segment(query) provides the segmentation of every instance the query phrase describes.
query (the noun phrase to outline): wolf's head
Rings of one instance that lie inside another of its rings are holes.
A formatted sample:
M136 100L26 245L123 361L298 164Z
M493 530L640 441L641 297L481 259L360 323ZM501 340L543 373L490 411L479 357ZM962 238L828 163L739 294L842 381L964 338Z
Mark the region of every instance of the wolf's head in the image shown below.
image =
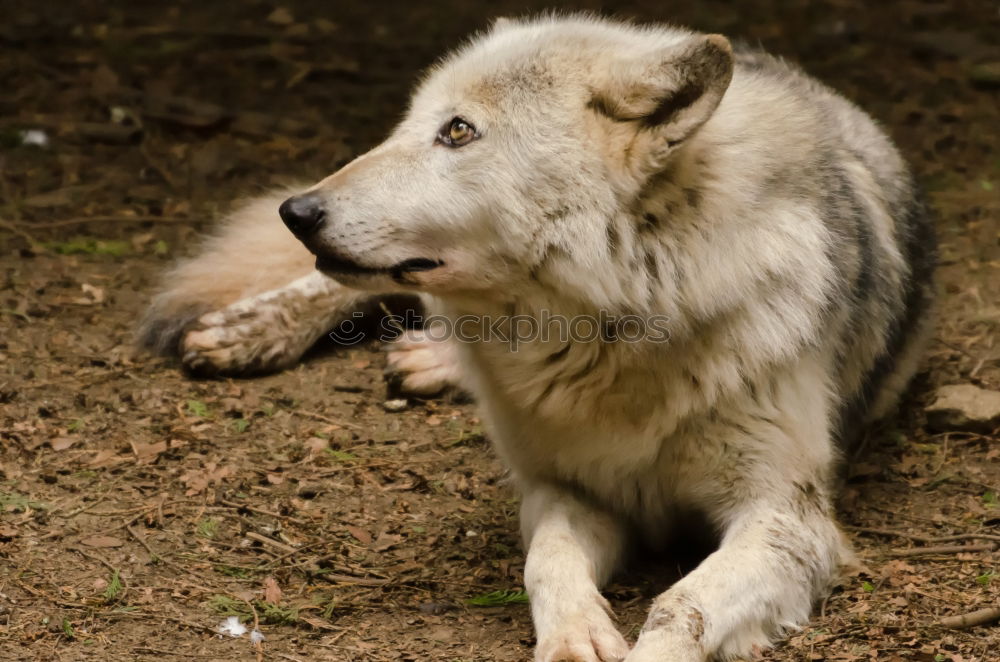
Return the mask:
M501 22L435 67L417 89L407 114L385 142L280 207L283 220L317 257L317 268L350 286L369 290L415 289L443 296L465 296L503 300L530 287L558 288L583 272L599 272L607 262L610 221L631 209L651 175L661 171L715 110L729 84L734 64L726 38L671 29L638 27L579 17Z

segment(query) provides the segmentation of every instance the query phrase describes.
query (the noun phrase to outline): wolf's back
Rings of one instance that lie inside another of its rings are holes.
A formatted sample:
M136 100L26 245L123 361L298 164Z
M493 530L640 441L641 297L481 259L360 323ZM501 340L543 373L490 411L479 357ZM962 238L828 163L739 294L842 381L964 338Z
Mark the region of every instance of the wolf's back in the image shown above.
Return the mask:
M934 270L937 251L932 219L907 166L887 135L868 115L836 92L780 59L748 47L737 48L738 71L744 76L756 77L764 86L775 85L785 89L791 97L807 101L812 110L810 121L818 124L820 135L807 162L798 170L799 181L779 183L799 191L792 193L815 200L815 206L830 230L828 252L838 268L825 337L818 339L832 350L840 398L840 410L836 413L842 438L849 443L864 424L888 414L919 367L922 351L933 332Z

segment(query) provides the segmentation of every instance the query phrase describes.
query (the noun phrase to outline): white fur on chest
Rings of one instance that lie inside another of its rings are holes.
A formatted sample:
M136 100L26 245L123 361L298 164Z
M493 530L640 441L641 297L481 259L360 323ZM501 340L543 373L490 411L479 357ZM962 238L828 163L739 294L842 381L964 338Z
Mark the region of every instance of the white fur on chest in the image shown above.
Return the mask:
M684 370L668 365L662 349L604 346L599 342L572 347L555 362L547 360L559 347L526 345L513 352L498 346L470 345L463 348L464 361L470 381L500 455L519 479L556 482L578 487L623 510L635 512L635 500L669 502L684 488L683 477L702 460L696 456L698 444L685 429L711 406L706 394L684 377Z
M814 443L825 431L831 403L821 360L810 357L754 375L756 387L720 368L730 364L721 357L665 347L621 347L594 343L572 347L557 364L546 361L558 347L533 344L522 345L515 353L499 345L471 344L461 346L463 367L499 454L519 482L552 483L578 490L604 507L636 521L651 536L665 527L677 511L693 505L713 516L725 510L725 501L743 498L733 486L745 477L744 459L757 457L766 443L770 455L803 461L802 466L823 466L833 460L833 450L828 443ZM762 474L763 483L795 479L794 461ZM799 421L803 411L816 423L813 429L803 429Z

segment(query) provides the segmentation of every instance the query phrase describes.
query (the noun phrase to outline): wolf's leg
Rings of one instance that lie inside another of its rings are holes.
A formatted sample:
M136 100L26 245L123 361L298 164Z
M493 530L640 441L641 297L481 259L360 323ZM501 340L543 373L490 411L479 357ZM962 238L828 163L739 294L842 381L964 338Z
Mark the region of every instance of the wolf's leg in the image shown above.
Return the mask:
M137 336L138 344L159 354L176 355L181 351L180 342L187 330L204 314L221 310L239 301L285 287L294 281L315 271L315 258L283 225L276 211L280 204L292 191L274 191L236 208L202 238L193 255L179 260L162 275L160 290L152 299L139 325Z
M185 331L181 343L181 356L185 367L194 372L203 374L226 373L249 373L282 369L295 363L317 340L351 315L369 295L347 288L315 271L282 287L240 300L221 309L203 315ZM351 338L340 338L347 343Z
M750 654L754 646L767 647L775 636L807 620L813 603L829 586L839 566L848 556L832 516L828 498L815 484L789 481L790 490L785 495L763 492L727 514L728 522L720 548L654 601L645 626L626 662L695 662ZM775 482L757 487L774 487Z
M430 329L412 329L402 333L398 339L388 343L385 347L387 354L387 373L400 378L400 389L405 393L428 396L436 394L451 386L461 386L461 378L460 361L455 341L438 336Z
M598 590L617 565L623 549L625 537L622 525L609 514L594 509L566 491L552 487L535 485L525 490L521 510L522 530L527 548L525 578L537 639L535 662L609 662L622 660L628 652L628 645L611 620L609 606Z

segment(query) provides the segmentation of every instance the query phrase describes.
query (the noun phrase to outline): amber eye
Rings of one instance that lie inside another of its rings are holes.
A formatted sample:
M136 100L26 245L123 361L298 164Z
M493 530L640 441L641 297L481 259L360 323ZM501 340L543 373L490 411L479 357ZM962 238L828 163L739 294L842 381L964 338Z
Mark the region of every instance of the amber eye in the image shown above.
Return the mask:
M439 141L448 146L455 147L466 145L477 137L475 128L460 117L455 117L449 123L442 127L438 137Z

